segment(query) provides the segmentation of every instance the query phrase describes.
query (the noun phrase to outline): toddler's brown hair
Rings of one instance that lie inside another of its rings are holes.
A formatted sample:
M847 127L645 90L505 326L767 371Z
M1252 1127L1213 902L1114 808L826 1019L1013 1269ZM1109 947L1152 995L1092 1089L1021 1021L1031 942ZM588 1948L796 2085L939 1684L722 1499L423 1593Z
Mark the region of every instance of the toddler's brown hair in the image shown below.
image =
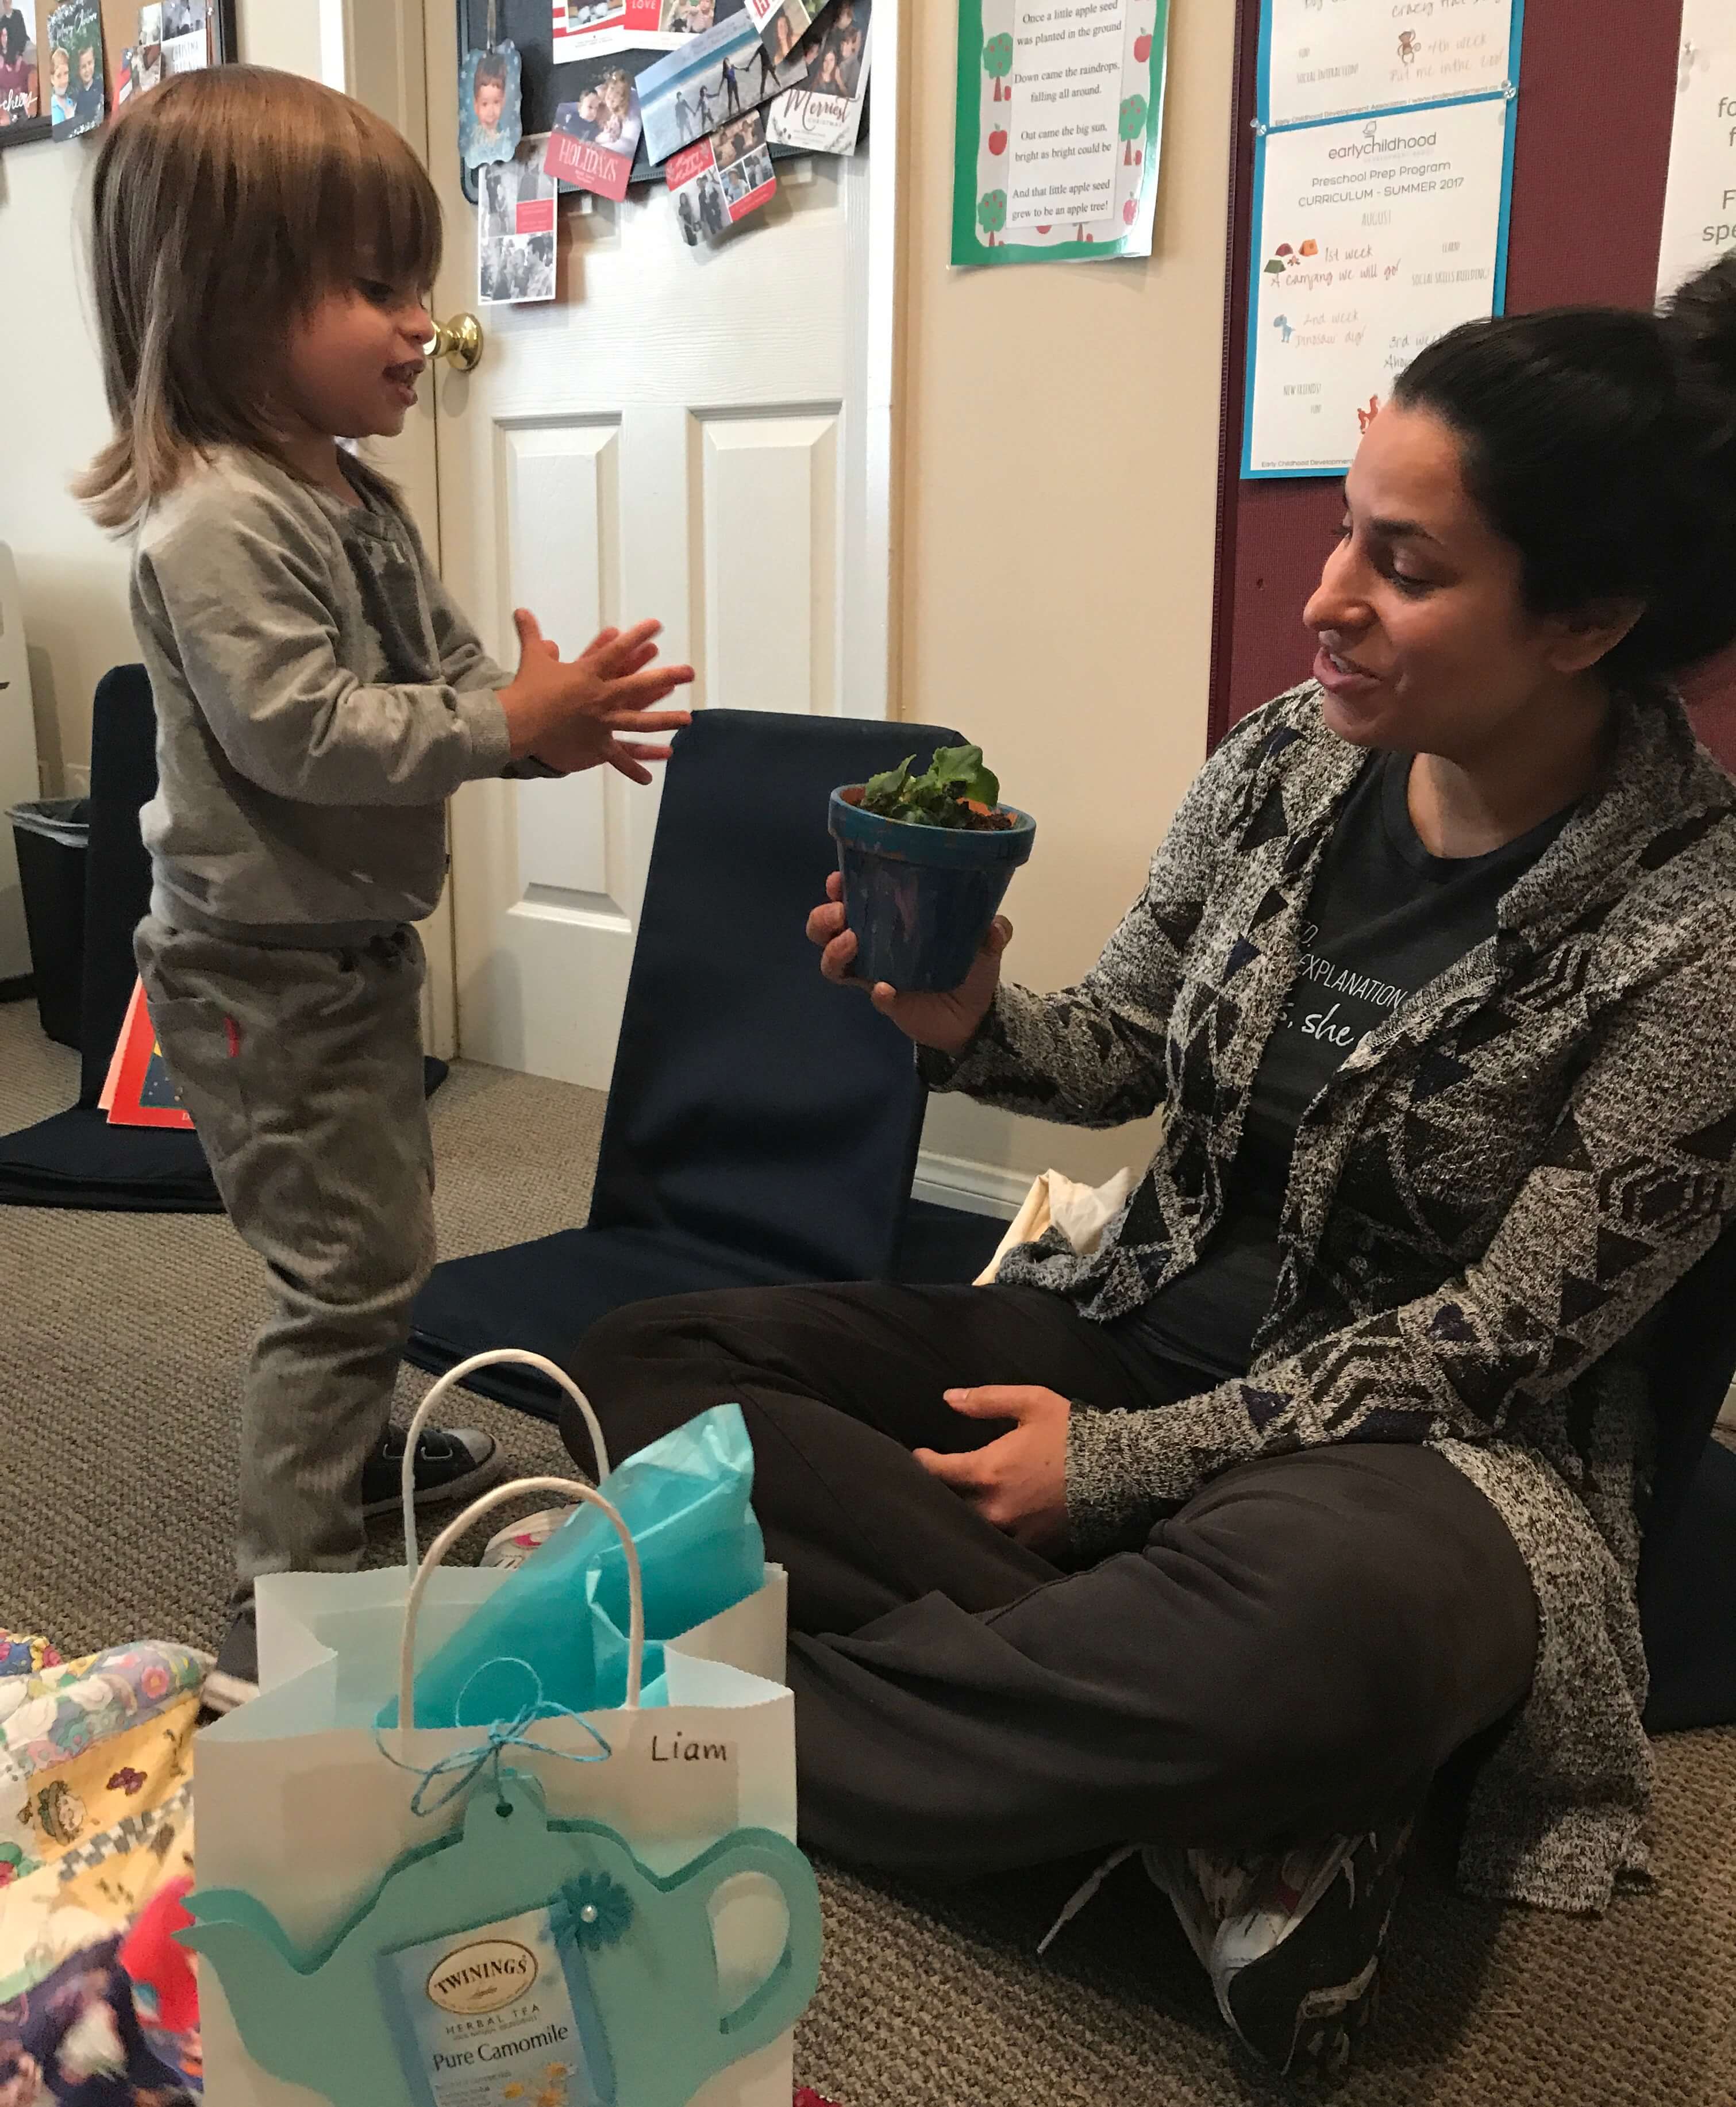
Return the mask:
M401 135L364 106L316 82L267 68L230 65L174 77L131 105L112 125L96 161L90 242L102 372L114 434L73 487L101 525L123 531L180 481L191 460L215 445L237 445L281 460L271 404L286 330L330 291L359 277L424 290L432 285L442 250L440 204L427 173Z

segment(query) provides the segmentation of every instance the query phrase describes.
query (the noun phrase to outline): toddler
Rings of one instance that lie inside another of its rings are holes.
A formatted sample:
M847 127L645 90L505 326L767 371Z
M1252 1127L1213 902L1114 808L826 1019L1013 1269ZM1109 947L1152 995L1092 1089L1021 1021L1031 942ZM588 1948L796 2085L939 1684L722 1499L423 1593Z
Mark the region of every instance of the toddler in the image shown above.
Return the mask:
M622 733L668 734L686 714L657 708L692 669L654 666L656 623L605 631L568 663L520 609L517 673L495 666L440 582L393 486L338 443L397 434L414 402L432 325L423 300L440 261L440 209L428 177L404 141L364 107L315 83L253 67L229 66L176 77L119 117L99 153L92 190L96 310L114 435L78 486L99 522L135 535L132 613L157 703L159 791L142 815L155 888L135 948L158 1036L236 1229L267 1265L273 1300L243 1382L237 1585L209 1699L221 1709L256 1687L252 1583L262 1572L353 1569L363 1553L365 1513L393 1505L402 1442L388 1435L388 1408L413 1299L433 1263L432 1162L419 1045L422 950L412 924L434 910L446 876L443 802L467 779L612 766L643 784L668 747L624 742ZM461 1497L492 1474L492 1442L472 1432L433 1435L415 1461L419 1498Z

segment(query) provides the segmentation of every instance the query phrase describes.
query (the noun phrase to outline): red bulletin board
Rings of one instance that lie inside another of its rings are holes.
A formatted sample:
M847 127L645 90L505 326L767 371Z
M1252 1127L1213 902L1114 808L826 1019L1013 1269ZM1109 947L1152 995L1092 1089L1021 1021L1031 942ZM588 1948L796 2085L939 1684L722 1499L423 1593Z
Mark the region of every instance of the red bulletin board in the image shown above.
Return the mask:
M1514 166L1506 305L1509 312L1577 302L1650 308L1654 299L1680 47L1680 0L1526 0ZM1234 123L1210 739L1214 744L1241 715L1307 676L1313 654L1299 617L1342 514L1337 483L1330 479L1243 481L1240 474L1260 0L1238 0L1238 64ZM1697 681L1692 695L1698 730L1728 766L1736 767L1736 663L1725 662Z

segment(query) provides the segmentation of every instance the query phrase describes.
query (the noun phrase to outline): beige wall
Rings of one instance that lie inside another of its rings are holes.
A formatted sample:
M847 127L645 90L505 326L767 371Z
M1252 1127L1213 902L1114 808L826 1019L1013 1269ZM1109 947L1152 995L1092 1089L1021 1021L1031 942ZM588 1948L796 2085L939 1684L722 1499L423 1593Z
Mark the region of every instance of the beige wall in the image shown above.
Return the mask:
M1204 752L1211 625L1233 10L1221 0L1174 0L1155 253L1150 261L949 270L956 10L908 1L908 258L902 491L900 714L957 726L981 743L1008 796L1038 817L1035 855L1010 894L1012 975L1034 987L1059 986L1082 974L1142 883L1149 857ZM930 1111L927 1148L1030 1173L1053 1165L1075 1175L1145 1160L1150 1134L1070 1133L942 1098Z
M18 563L44 787L52 795L65 788L66 764L79 770L87 759L91 693L108 667L137 656L127 609L127 555L89 523L67 492L67 479L101 445L108 431L96 355L88 326L78 221L79 202L95 148L92 141L37 143L0 154L0 286L6 286L7 412L0 449L0 539L11 546Z

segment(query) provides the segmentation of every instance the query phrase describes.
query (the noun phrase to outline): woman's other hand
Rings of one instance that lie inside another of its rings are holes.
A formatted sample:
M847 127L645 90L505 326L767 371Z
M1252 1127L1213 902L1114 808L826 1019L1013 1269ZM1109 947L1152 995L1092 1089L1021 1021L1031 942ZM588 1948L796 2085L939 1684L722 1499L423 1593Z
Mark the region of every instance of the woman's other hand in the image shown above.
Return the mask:
M874 1007L889 1018L914 1042L949 1054L961 1054L974 1037L993 1004L1000 978L1001 957L1012 935L1012 924L1003 917L996 917L963 983L946 993L903 994L883 982L868 990ZM828 878L828 903L810 913L806 927L810 941L820 948L822 974L841 986L864 986L853 972L858 939L846 926L841 875L835 871Z
M1034 1386L989 1386L945 1392L945 1403L968 1418L1012 1422L1011 1431L978 1449L949 1455L923 1449L913 1451L915 1462L967 1500L985 1520L1031 1550L1052 1553L1065 1546L1067 1531L1065 1489L1067 1442L1071 1408L1069 1399L1052 1390Z

